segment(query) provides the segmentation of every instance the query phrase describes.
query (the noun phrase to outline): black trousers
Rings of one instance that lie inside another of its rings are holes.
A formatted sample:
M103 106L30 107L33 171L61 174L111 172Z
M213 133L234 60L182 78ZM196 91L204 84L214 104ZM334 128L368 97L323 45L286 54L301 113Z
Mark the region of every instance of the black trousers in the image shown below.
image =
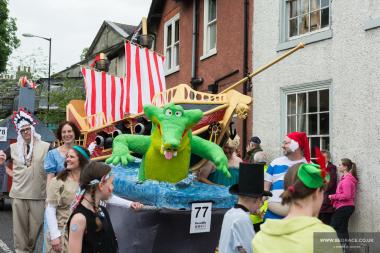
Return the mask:
M263 222L259 222L261 223L253 224L253 225L255 233L258 233L260 231L260 227L262 223L263 225Z
M353 206L345 206L337 209L336 210L332 217L331 222L331 226L336 230L338 237L341 241L347 240L349 239L348 226L349 219L354 211L355 207ZM348 243L342 243L343 246L348 246Z
M329 225L331 224L331 220L333 213L319 213L319 217L318 217L324 224Z

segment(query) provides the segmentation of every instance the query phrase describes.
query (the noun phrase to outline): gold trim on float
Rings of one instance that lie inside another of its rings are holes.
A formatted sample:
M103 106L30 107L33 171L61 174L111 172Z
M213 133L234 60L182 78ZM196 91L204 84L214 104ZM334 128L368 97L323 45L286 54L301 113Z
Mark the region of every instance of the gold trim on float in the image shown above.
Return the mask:
M101 156L93 158L90 159L93 161L103 161L110 157L112 155L104 155L106 156Z
M186 84L180 84L175 87L166 90L155 95L152 100L152 104L158 106L162 106L169 103L182 104L180 103L203 104L227 104L228 102L227 96L224 94L213 94L202 92L196 91Z

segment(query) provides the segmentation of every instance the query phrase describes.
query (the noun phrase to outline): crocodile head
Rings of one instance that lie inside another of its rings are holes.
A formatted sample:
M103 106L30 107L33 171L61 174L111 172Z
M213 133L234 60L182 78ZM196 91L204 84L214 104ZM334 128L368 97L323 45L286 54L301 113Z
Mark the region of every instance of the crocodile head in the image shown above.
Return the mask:
M161 154L165 156L165 158L169 160L173 158L187 146L190 145L191 133L191 128L203 117L203 113L200 109L190 110L184 110L182 106L171 103L160 108L150 105L144 106L144 113L152 122L153 127L151 136L152 140L151 144L154 148L159 150Z

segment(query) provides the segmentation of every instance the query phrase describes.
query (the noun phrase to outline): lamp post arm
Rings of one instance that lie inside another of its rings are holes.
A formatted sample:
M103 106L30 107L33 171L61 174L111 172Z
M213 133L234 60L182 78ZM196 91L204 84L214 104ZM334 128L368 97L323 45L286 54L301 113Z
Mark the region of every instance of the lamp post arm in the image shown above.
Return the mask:
M35 37L43 39L48 41L51 42L51 38L42 37L42 36L33 35L33 37Z

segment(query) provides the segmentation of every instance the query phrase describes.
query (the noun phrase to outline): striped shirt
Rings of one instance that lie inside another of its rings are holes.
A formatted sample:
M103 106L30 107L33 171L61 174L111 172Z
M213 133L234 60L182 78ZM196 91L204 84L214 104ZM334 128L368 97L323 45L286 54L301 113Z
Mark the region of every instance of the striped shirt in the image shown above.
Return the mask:
M305 158L298 160L295 161L289 160L287 156L284 156L277 158L271 162L264 176L264 180L270 182L271 182L271 187L270 191L272 192L273 196L269 198L268 202L281 202L281 197L279 196L283 193L284 189L284 177L287 172L289 168L295 164L304 162L305 163L307 162Z

